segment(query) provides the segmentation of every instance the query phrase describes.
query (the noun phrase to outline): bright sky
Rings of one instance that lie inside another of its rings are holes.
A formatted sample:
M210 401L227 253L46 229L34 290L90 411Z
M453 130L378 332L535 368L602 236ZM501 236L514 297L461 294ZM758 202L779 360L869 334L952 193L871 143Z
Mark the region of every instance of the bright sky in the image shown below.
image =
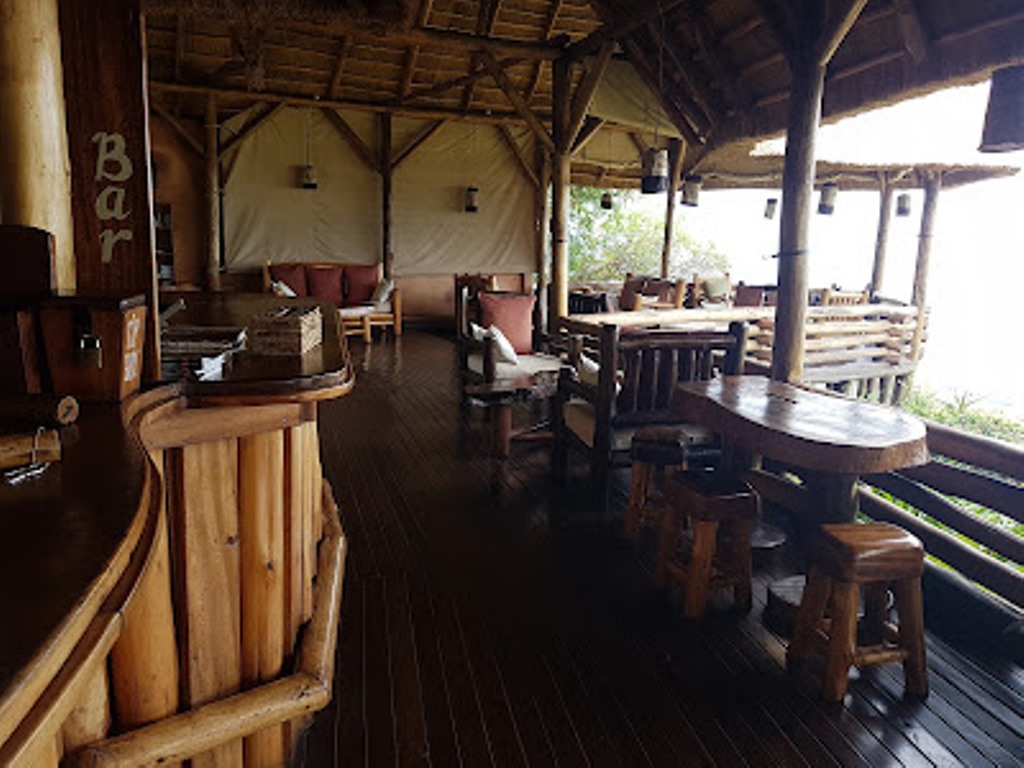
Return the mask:
M1015 333L1019 316L1017 309L1024 299L1024 174L943 191L938 204L928 292L931 310L930 339L917 379L942 395L971 393L984 407L1004 409L1024 419L1024 367L1006 334ZM978 152L989 88L987 84L947 90L823 127L819 133L818 158L859 163L937 162L1024 166L1024 152L992 154ZM683 226L699 239L712 241L731 258L733 278L752 283L775 283L777 262L769 256L778 249L778 215L771 221L763 218L765 200L776 192L739 190L702 193L698 209L680 208ZM812 216L810 282L813 287L837 283L846 289L862 289L870 280L878 214L878 193L840 191L833 216ZM909 300L923 193L912 192L912 215L892 219L883 294ZM784 152L784 140L776 141L776 152Z

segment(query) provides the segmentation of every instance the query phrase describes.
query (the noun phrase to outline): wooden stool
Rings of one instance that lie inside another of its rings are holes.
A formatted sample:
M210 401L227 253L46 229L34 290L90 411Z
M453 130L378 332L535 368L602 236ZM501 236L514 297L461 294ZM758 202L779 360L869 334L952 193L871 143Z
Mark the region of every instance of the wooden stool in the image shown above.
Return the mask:
M709 589L732 586L736 606L747 611L751 606L751 538L759 513L759 498L748 484L717 471L688 471L677 473L673 479L673 512L663 516L656 571L656 582L664 586L671 580L677 580L684 585L684 615L688 618L700 618L705 613ZM675 558L683 521L688 517L693 537L691 556L685 564ZM720 542L718 537L720 524L722 536Z
M882 523L862 524L824 524L810 546L808 577L792 640L787 653L787 663L798 661L816 653L825 655L825 666L822 679L822 697L830 701L840 701L846 693L850 664L861 667L894 661L903 661L906 691L917 696L927 696L927 678L920 578L924 565L924 551L921 542L913 535L896 526ZM865 587L865 615L861 635L866 645L858 645L857 630L860 589ZM891 583L899 622L898 627L889 622L886 589ZM830 599L832 607L831 618L825 618Z
M631 441L631 485L626 517L624 524L624 536L632 540L636 538L642 526L655 523L660 527L660 521L669 504L665 493L654 490L653 486L660 473L662 489L668 489L670 479L675 472L686 469L691 458L698 455L709 455L713 448L709 443L713 438L707 430L693 425L678 424L674 425L656 425L641 427L635 432Z

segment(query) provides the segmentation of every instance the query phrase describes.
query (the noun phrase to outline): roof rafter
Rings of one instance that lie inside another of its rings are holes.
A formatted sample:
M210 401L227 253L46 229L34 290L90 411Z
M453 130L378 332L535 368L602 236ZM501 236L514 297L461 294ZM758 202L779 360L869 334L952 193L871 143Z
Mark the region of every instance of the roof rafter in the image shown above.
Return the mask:
M336 97L339 89L345 63L352 44L352 38L349 36L343 36L340 41L339 48L336 58L332 75L331 81L326 92L326 98L332 99Z
M493 34L493 30L501 4L503 0L479 0L477 24L477 34L484 37L489 37ZM478 80L473 78L465 85L461 100L460 106L463 111L469 110L472 103L473 94ZM470 57L469 74L473 74L477 67L477 56Z
M551 38L558 16L563 4L563 0L552 0L542 35L542 40L547 41ZM525 97L528 103L533 100L537 88L540 80L543 62L539 61L535 63L530 82L526 92Z
M599 29L568 47L566 52L569 57L575 60L579 60L598 51L605 42L616 41L660 18L666 18L685 2L685 0L659 0L659 2L649 4L645 10L633 13L627 18L612 24L606 23Z
M286 106L283 102L278 104L268 105L259 113L253 116L242 128L239 132L222 143L219 151L222 156L237 146L240 146L241 142L255 133L258 129L264 125Z
M484 65L498 86L504 93L514 108L523 118L537 137L551 153L555 152L555 145L551 135L543 124L526 102L524 98L515 87L504 70L489 51L482 51L479 56Z
M351 127L345 119L333 108L326 107L321 110L328 120L336 129L343 139L364 163L369 168L378 173L383 173L383 168L380 163L380 159Z
M905 46L915 62L920 62L927 58L930 52L930 45L928 36L924 28L914 0L892 0L897 12Z

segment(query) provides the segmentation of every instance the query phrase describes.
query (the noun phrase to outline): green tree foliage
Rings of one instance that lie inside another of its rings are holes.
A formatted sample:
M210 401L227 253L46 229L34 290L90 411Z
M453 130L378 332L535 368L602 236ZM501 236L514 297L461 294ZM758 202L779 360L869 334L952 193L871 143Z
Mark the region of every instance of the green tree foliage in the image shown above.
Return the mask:
M663 217L636 206L640 193L634 190L614 192L614 207L610 210L601 209L600 200L604 190L573 186L571 190L569 271L570 282L621 280L625 273L658 274L660 270L664 223ZM695 274L718 274L729 271L729 258L711 243L698 242L682 230L676 217L669 273L673 278Z

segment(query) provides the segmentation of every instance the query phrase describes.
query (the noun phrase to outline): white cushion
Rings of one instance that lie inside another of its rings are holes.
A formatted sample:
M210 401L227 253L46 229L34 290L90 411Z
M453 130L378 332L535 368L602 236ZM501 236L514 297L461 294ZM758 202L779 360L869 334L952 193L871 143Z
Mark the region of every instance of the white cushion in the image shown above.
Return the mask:
M557 372L562 364L558 357L542 354L532 354L528 355L518 355L517 364L497 361L495 374L497 379L508 379L548 372ZM483 359L481 354L469 354L467 361L468 370L483 376Z
M354 306L344 307L338 310L340 317L344 319L356 319L377 313L377 308L370 304L363 304Z
M375 305L379 311L388 311L383 308L390 300L395 287L393 279L384 279L379 282L374 291L371 298L371 303Z
M487 332L494 341L497 362L504 362L516 365L518 361L518 356L513 346L497 326L492 325L488 328Z
M297 295L293 289L285 282L278 280L272 280L270 285L272 293L277 297L288 298L293 298Z
M470 321L469 328L471 337L476 341L480 342L484 341L487 336L487 330L474 322Z
M579 358L579 362L576 369L578 378L582 384L596 388L599 382L600 366L597 362L586 355L581 353Z

